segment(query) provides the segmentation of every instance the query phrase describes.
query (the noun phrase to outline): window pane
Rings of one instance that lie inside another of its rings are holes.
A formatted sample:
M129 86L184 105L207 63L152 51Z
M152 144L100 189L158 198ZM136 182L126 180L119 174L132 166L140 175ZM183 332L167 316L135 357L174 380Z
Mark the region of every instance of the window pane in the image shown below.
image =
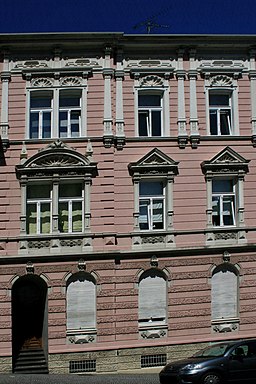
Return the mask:
M220 126L221 134L224 135L229 135L231 132L231 119L230 110L221 110L220 113Z
M41 203L40 222L40 233L44 234L46 233L50 233L50 203Z
M163 200L153 200L153 229L162 229L164 228L163 215Z
M155 94L149 95L143 94L139 94L138 100L139 104L139 107L144 106L152 107L153 106L161 106L161 95L153 95Z
M51 136L51 112L43 112L42 120L43 118L42 125L42 137L45 138L50 138Z
M34 204L28 204L27 207L27 233L30 234L36 234L37 232L37 214L36 216L37 211L37 207L36 203L32 203Z
M226 225L234 225L234 196L224 196L223 199L223 224Z
M51 185L34 185L32 186L28 186L27 191L27 195L28 199L37 199L50 198Z
M81 93L80 89L79 91L64 91L60 93L59 103L59 107L71 107L76 106L74 107L80 106Z
M73 184L60 184L59 187L59 195L61 198L68 197L81 197L82 195L82 184L80 183L77 183Z
M216 135L218 134L217 119L217 110L210 110L210 131L211 135Z
M161 136L161 111L152 111L152 128L151 126L152 132L152 136Z
M147 111L139 111L139 136L148 136L149 118L149 112Z
M144 229L145 230L149 229L149 211L150 201L148 200L141 200L139 204L139 223L140 229Z
M67 111L63 111L59 113L59 136L62 137L67 137L68 133L68 113Z
M210 93L209 98L210 106L229 106L229 102L230 96L227 94L220 94Z
M159 195L163 195L163 183L161 182L141 182L139 185L139 192L140 196L150 196L150 195L154 196Z
M233 192L233 180L231 179L216 179L212 181L212 191L216 193L220 192L223 193Z
M68 222L68 202L62 202L64 203L59 203L59 231L63 233L67 233L69 229Z
M31 112L30 115L30 138L38 138L39 136L39 112Z
M220 226L220 197L218 196L213 196L212 199L212 211L213 209L212 216L212 224L215 226Z
M71 136L74 137L79 137L80 118L80 111L71 111L71 119L70 123L71 127Z
M72 207L72 232L82 232L82 202L73 202Z
M52 92L33 92L31 93L30 102L30 107L33 108L39 109L44 108L51 108L52 98Z

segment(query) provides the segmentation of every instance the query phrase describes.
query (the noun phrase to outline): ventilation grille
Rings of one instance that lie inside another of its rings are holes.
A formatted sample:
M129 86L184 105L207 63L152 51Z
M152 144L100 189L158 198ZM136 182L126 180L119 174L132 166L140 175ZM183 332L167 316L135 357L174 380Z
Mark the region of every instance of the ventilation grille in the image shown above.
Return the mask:
M167 358L166 354L156 354L154 355L147 355L141 356L141 368L153 367L162 366L166 365Z
M96 360L82 360L78 361L70 361L69 364L69 372L71 373L90 372L96 372Z

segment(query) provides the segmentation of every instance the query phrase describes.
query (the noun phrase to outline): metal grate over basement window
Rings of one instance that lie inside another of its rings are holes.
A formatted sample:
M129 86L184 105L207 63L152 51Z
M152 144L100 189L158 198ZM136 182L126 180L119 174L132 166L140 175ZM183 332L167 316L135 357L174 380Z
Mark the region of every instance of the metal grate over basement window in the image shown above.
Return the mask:
M166 365L167 359L167 358L166 354L156 354L154 355L147 355L141 356L141 368L154 367L158 366L162 366Z
M69 373L73 373L88 372L96 372L96 360L82 360L78 361L70 361L69 364Z

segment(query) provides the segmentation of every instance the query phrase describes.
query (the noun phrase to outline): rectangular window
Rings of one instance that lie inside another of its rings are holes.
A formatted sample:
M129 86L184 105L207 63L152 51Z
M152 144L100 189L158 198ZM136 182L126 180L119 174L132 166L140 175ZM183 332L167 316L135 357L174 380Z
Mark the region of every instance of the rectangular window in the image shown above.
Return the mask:
M82 128L81 120L82 100L82 89L67 89L61 90L56 89L52 90L30 91L29 112L29 138L34 139L45 139L57 136L60 138L71 138L80 137ZM55 116L56 120L53 124L53 116Z
M234 183L232 179L214 179L212 182L212 222L214 226L228 226L235 225L235 188Z
M210 135L232 135L232 124L231 101L231 95L227 93L223 93L209 92L209 103L210 125Z
M65 90L60 92L59 101L59 138L67 137L71 138L72 137L80 137L81 117L81 90L76 90L68 91L70 90Z
M140 92L138 95L138 122L139 136L148 136L146 137L161 136L162 134L162 94L151 94Z
M83 226L83 195L82 184L78 183L76 184L60 184L59 187L59 231L65 233L82 232Z
M30 99L30 138L34 139L41 138L51 138L52 115L52 111L53 95L51 91L34 91L36 92L31 92Z
M140 229L145 230L153 230L164 229L164 202L165 200L163 184L162 182L141 182L139 186L139 223Z
M27 234L45 234L50 233L51 229L51 190L49 185L42 186L37 185L33 186L28 186L27 191Z

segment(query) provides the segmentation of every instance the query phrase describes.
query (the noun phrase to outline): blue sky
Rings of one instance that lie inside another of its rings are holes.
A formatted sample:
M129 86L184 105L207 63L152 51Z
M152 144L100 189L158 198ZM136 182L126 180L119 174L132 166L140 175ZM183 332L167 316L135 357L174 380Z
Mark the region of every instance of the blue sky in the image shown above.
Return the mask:
M49 32L123 32L128 34L146 33L146 27L137 25L150 20L166 27L152 29L152 33L177 34L228 34L256 34L256 0L39 0L0 0L1 19L0 28L0 33ZM134 29L135 24L139 27Z

